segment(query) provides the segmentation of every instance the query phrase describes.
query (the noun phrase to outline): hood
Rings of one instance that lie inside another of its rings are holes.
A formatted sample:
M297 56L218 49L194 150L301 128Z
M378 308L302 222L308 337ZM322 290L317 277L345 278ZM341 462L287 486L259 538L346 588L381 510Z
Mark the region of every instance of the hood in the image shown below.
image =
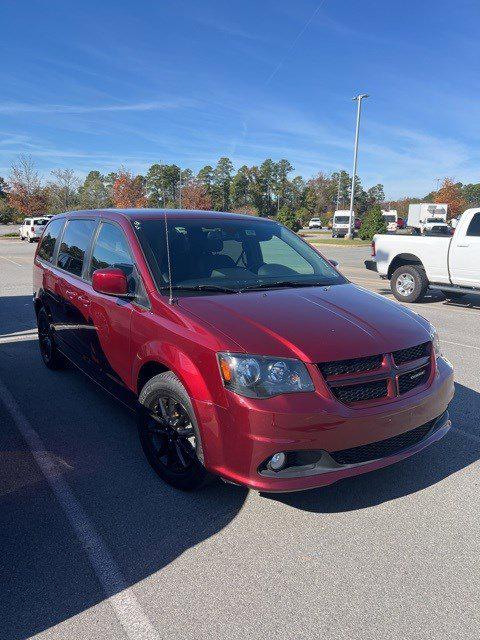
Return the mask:
M318 362L368 356L406 348L429 340L429 322L416 313L379 295L349 283L328 287L271 290L238 294L186 297L180 298L179 305L227 335L247 353L288 357L296 357L308 362Z

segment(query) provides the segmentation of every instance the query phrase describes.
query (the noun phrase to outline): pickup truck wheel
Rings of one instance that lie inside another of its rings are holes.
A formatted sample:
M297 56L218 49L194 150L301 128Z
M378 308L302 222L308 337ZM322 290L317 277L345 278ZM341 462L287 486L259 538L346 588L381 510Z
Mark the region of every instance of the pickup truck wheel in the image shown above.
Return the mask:
M197 423L191 402L186 390L173 372L165 372L155 376L146 383L139 395L138 430L141 445L149 463L160 478L175 488L187 491L196 490L212 481L214 476L207 471L203 464L203 452Z
M396 269L392 275L390 284L392 292L397 300L405 302L415 302L422 299L426 292L428 287L428 281L425 272L422 267L407 264Z

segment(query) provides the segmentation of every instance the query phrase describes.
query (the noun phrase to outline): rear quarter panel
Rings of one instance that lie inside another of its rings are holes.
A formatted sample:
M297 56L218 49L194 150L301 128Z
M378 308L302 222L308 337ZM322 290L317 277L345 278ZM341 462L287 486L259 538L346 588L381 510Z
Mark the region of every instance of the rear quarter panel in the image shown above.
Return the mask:
M433 237L390 235L377 235L374 237L376 252L376 261L378 273L383 276L387 276L390 265L396 257L403 255L415 256L422 264L426 272L429 281L439 283L449 283L448 258L448 250L451 239L447 237Z

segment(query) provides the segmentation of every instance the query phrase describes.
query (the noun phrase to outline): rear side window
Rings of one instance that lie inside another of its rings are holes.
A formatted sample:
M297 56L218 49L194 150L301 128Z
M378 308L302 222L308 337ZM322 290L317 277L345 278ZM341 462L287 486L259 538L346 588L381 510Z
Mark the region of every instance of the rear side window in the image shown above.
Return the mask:
M133 263L127 239L121 229L115 225L107 223L102 224L93 248L89 275L91 276L95 270L109 268L113 267L122 269L128 277L132 271Z
M53 257L56 241L63 227L64 222L63 218L52 222L48 225L42 238L40 246L38 250L38 256L46 261L51 262Z
M480 213L476 213L472 219L469 225L467 232L467 236L473 236L480 237Z
M57 265L61 268L77 276L81 276L82 272L85 255L90 243L96 224L94 220L72 220L67 222L66 228L62 238L58 254Z

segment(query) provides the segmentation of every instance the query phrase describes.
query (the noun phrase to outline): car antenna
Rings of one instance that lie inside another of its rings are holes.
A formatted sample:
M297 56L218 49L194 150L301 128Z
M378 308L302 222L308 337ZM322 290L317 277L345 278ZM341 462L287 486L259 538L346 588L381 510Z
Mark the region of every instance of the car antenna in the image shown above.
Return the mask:
M167 263L168 267L168 277L169 283L168 281L169 293L169 304L173 305L175 302L173 296L172 275L170 249L168 232L167 213L165 209L164 214L166 240Z

